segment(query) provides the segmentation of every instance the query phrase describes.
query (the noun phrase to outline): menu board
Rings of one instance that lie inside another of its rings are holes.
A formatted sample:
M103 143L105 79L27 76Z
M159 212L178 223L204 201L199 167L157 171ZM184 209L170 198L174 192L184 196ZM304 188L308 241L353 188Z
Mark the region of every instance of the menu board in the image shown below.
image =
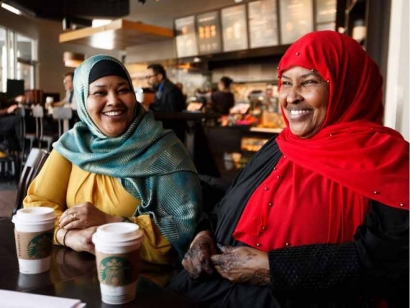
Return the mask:
M334 22L336 19L336 11L337 1L335 0L316 0L316 23L327 23Z
M281 32L282 44L291 44L305 34L313 31L313 5L312 0L280 0L280 14Z
M332 23L325 23L317 24L316 26L316 30L319 31L326 30L330 30L335 31L336 27L336 23L334 22L330 22Z
M177 53L178 57L184 57L195 56L198 54L196 38L195 23L195 16L190 16L188 17L180 18L175 20L176 39Z
M199 49L199 54L204 54L220 52L222 51L221 43L220 24L219 15L217 11L197 15L197 33Z
M277 17L277 13L276 0L262 0L248 3L249 32L250 38L250 48L254 48L271 46L279 44L278 40Z
M246 9L245 5L239 5L227 8L221 10L222 18L222 23L224 51L233 51L238 50L247 49L248 45L248 41L246 19Z

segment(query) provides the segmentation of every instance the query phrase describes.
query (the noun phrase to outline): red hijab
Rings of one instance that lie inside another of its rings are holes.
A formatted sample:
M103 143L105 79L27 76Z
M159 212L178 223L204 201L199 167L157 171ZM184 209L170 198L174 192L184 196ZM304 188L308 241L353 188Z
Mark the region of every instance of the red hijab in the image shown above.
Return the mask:
M320 31L307 34L290 46L279 63L279 88L281 84L280 77L284 71L294 66L299 66L317 71L324 79L329 81L329 99L326 117L319 132L311 138L303 139L293 135L285 118L287 126L277 139L281 152L299 166L318 173L361 195L393 207L409 209L409 145L399 133L382 125L383 112L382 93L382 77L376 64L366 53L358 43L348 36L331 31Z
M289 68L297 66L316 70L329 84L329 100L325 119L318 133L309 138L303 139L293 134L285 117L287 126L276 139L283 156L271 173L252 194L244 210L233 234L234 238L255 248L267 251L288 246L322 243L341 243L352 240L358 226L362 224L369 209L369 200L375 200L392 207L409 210L409 145L399 133L382 125L383 110L382 97L382 78L376 64L372 61L359 44L349 37L332 31L322 31L307 34L290 46L279 64L279 77Z

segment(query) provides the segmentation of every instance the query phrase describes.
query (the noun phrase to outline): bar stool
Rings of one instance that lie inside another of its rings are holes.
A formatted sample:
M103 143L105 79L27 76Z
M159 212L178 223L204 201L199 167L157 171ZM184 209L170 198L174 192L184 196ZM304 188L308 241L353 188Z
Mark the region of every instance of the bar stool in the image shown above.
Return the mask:
M35 105L32 110L32 114L35 119L35 126L36 130L35 134L27 133L26 135L26 139L28 139L30 143L29 146L28 152L30 152L33 147L34 143L34 141L38 141L38 146L40 149L42 148L41 143L46 141L47 145L47 151L51 151L51 145L54 139L54 137L50 135L44 135L44 110L42 106L40 105Z
M54 108L53 109L53 118L58 120L59 137L60 136L69 130L69 121L72 117L72 109L69 107L56 107Z
M36 129L35 133L26 133L25 135L25 139L29 141L29 145L28 152L30 152L34 145L34 143L37 139L38 141L39 131L39 123L38 119L40 118L40 114L42 113L41 107L42 106L37 105L35 106L34 106L32 110L32 114L35 120L35 129Z

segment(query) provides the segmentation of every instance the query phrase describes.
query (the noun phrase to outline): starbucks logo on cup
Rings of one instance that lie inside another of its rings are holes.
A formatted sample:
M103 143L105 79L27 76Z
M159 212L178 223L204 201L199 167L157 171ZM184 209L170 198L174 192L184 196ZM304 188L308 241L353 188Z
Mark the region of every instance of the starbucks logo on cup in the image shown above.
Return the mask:
M44 233L34 237L28 244L27 249L27 253L29 258L34 259L41 259L50 256L52 247L52 240L53 234L51 233Z
M133 282L133 275L132 264L128 259L120 257L105 257L100 263L100 282L108 285L115 286L122 286L127 285Z

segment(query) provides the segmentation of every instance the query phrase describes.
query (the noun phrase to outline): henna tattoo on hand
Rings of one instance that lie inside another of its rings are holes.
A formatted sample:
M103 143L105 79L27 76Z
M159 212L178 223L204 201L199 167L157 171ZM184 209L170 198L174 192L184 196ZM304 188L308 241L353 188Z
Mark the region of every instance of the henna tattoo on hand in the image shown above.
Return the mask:
M211 274L213 273L213 267L210 260L210 256L216 251L212 238L206 235L204 235L196 240L186 254L185 253L184 260L186 262L190 262L193 268L191 268L190 273L193 278L197 278L204 272Z
M258 256L257 254L251 251L235 251L234 247L228 247L224 246L222 250L224 254L213 258L213 262L222 276L236 283L247 283L255 285L265 286L271 284L270 277L270 273L269 269L259 268L253 271L248 267L252 267L252 263ZM245 269L248 268L243 274L238 273L238 271L243 271L240 269Z
M200 238L195 242L185 255L184 258L185 259L191 259L198 258L198 256L201 252L203 255L204 251L211 251L211 244L209 239L207 238Z
M247 252L245 256L241 256L240 254L236 253L229 253L220 258L218 261L214 262L214 264L219 266L220 267L222 271L224 271L228 273L233 270L237 268L242 266L253 259L257 255L251 252ZM224 253L229 252L230 252L236 247L228 247L224 249Z

